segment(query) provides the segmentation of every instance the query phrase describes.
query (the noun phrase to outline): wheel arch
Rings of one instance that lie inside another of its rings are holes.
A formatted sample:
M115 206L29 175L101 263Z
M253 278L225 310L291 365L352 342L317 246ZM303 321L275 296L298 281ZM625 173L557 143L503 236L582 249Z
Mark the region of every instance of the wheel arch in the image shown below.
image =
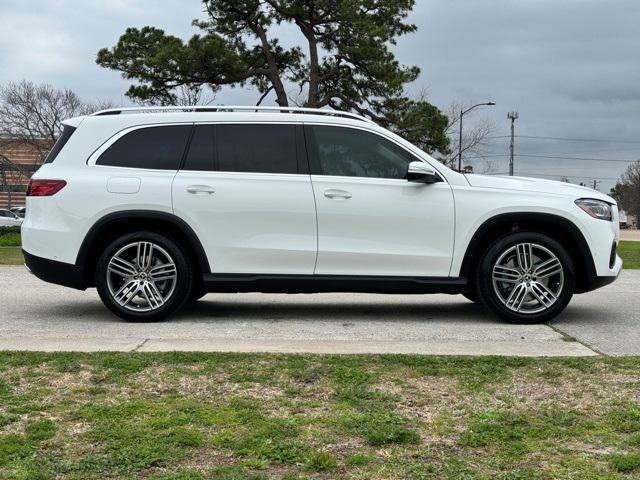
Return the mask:
M587 242L579 227L570 220L562 216L546 213L522 212L523 213L513 212L497 215L488 219L478 227L468 244L461 266L460 275L469 279L470 285L475 276L473 274L484 251L495 239L509 232L525 231L529 230L545 234L553 238L564 246L572 258L576 272L576 293L581 293L588 290L592 279L597 275L592 255Z
M191 227L183 220L175 215L165 212L141 210L130 210L107 214L94 223L85 236L77 255L75 264L83 268L83 283L85 287L93 286L95 267L97 261L104 248L115 239L124 234L141 230L150 230L168 234L183 245L195 269L202 275L211 272L208 260L203 247L198 237Z

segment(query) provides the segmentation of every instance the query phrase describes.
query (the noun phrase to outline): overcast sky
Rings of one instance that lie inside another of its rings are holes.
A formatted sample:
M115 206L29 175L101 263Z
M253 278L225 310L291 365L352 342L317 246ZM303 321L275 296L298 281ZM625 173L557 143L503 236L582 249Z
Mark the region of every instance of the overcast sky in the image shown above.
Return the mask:
M495 101L498 105L477 110L464 122L490 118L498 127L489 149L494 173L506 172L509 125L506 112L517 109L520 117L516 123L516 135L588 139L592 142L516 138L516 153L548 156L635 160L640 158L640 0L418 0L409 20L418 26L418 32L402 38L394 50L402 63L419 65L423 75L409 88L414 91L427 88L432 102L442 108L454 101L472 102ZM0 83L24 78L70 88L86 99L110 99L120 104L128 84L115 72L104 70L94 64L98 48L114 45L126 27L152 25L185 39L195 32L190 20L204 17L199 0L0 0ZM600 189L607 192L627 164L623 161L592 161L551 158L517 157L515 172L522 175L568 176L573 182L601 180ZM257 98L255 92L236 88L219 92L214 103L235 104L253 104ZM299 41L290 28L281 32L285 44Z

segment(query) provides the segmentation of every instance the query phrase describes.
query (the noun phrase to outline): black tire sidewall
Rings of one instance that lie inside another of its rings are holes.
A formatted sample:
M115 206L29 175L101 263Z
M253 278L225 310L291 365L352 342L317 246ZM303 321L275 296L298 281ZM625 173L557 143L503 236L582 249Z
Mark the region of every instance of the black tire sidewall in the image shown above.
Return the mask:
M483 302L495 313L505 320L511 323L530 324L543 323L553 318L563 311L571 299L575 289L575 270L571 257L561 244L549 236L534 232L516 232L502 236L489 246L480 261L476 279L477 291ZM561 262L564 272L564 286L557 300L551 308L535 314L520 314L509 309L502 303L493 289L492 276L493 267L501 254L507 249L516 244L525 242L540 244L553 252Z
M95 272L95 283L99 296L106 307L119 317L131 322L154 322L162 320L179 310L190 298L193 285L193 270L187 256L178 242L166 235L158 232L148 231L141 231L123 235L112 242L105 250L98 261ZM136 241L150 241L164 248L171 256L175 262L177 273L177 281L175 289L171 296L163 306L156 310L145 312L136 312L126 309L115 302L109 291L106 280L107 266L114 253L125 245Z

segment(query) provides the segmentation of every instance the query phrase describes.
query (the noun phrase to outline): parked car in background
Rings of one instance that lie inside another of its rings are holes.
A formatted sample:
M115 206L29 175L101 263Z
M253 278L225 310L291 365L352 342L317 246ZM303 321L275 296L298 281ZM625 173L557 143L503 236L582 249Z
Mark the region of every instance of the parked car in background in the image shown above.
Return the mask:
M24 218L25 217L26 207L22 206L20 207L14 207L10 208L10 211L22 218Z
M21 226L24 219L13 212L9 210L4 209L0 209L0 226Z
M133 321L157 321L208 292L310 293L315 292L434 293L462 294L511 322L532 323L548 321L564 309L574 293L584 293L615 281L623 265L615 250L619 236L618 211L615 199L594 190L564 183L528 178L466 175L446 167L406 140L360 116L333 110L225 106L113 109L66 121L64 131L41 168L31 177L26 196L28 211L21 235L26 266L41 279L80 289L95 286L104 304L120 317Z

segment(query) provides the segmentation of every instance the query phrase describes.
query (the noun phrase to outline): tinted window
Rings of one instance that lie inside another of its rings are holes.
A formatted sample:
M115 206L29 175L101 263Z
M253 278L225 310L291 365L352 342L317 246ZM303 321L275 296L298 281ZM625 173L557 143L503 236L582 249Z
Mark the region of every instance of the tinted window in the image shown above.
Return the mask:
M216 146L217 154L216 171L243 172L276 173L294 174L298 172L297 165L295 137L295 127L291 125L217 125Z
M71 126L65 125L62 133L55 143L51 150L49 152L46 158L44 163L52 163L58 155L73 133L77 129Z
M103 153L96 162L97 165L104 165L122 167L170 170L177 170L181 161L191 127L190 125L176 125L170 126L146 127L131 131L119 139Z
M311 152L317 168L324 175L402 179L406 177L408 166L412 159L410 154L392 142L372 133L355 129L327 126L313 126L309 128L312 146Z
M214 169L214 165L215 151L214 147L215 137L215 125L196 125L193 134L183 169L188 170L210 171Z
M194 132L184 166L184 170L201 170L208 171L274 173L293 174L298 173L298 165L296 151L296 127L292 125L240 124L220 125L197 125Z

